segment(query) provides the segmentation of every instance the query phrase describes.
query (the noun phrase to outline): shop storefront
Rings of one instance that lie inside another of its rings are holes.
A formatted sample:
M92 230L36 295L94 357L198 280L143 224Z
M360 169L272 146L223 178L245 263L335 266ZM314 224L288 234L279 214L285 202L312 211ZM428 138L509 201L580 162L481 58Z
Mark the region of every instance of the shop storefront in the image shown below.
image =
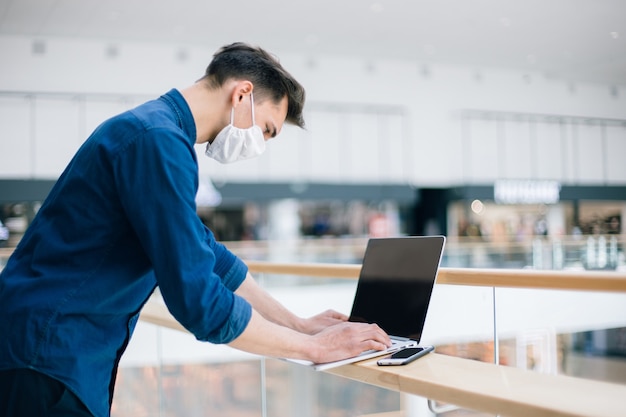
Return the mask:
M614 186L576 186L562 185L554 181L525 181L500 181L492 186L475 186L455 188L449 191L450 200L447 209L447 223L448 235L462 242L481 242L492 246L491 252L500 252L506 248L509 253L525 253L531 256L513 258L510 266L517 267L536 266L557 269L573 266L589 269L613 269L619 265L623 250L625 232L623 221L626 217L626 187Z
M490 186L472 186L456 188L449 191L451 197L448 209L448 231L450 236L471 236L477 233L489 239L497 239L503 237L510 239L520 239L540 235L552 236L616 234L624 234L623 220L626 215L626 186L578 186L562 185L555 181L525 181L502 181Z

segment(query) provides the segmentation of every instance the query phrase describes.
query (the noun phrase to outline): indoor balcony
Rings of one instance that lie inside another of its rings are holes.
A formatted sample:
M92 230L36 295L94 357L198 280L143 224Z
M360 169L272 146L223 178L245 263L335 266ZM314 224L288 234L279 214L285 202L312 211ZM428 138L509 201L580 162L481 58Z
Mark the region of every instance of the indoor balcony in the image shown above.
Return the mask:
M622 416L625 411L623 399L626 394L626 277L620 264L613 270L584 270L582 261L560 271L525 268L502 269L457 267L460 252L490 252L488 247L450 242L446 247L444 260L433 295L421 342L436 345L436 351L405 367L379 368L373 360L320 372L281 360L257 357L225 347L198 342L172 319L156 293L146 306L139 325L122 361L113 404L113 416L202 416L217 415L240 416L489 416ZM330 308L349 313L365 239L291 242L244 242L228 244L245 259L254 275L276 298L303 317ZM530 266L538 244L529 243L525 250ZM588 247L584 240L577 250L582 256Z

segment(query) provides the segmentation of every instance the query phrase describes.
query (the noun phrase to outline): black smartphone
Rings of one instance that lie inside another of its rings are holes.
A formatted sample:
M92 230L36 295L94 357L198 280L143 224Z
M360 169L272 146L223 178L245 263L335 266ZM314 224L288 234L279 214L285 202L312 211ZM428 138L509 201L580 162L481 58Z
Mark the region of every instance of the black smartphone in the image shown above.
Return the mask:
M377 364L381 366L404 365L413 361L421 357L434 350L434 346L425 346L421 347L413 347L405 348L399 351L394 353L390 356L377 361Z

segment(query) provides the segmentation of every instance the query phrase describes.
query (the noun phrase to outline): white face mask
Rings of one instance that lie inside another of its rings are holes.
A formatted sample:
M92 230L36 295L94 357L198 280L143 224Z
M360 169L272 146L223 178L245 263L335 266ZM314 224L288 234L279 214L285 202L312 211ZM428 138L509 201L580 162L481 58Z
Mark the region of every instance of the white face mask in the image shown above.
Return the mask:
M221 163L230 163L260 156L264 151L266 146L263 132L261 128L255 124L254 109L254 101L252 93L250 94L251 102L252 126L249 128L238 128L233 125L234 111L234 106L231 110L231 117L230 124L223 128L215 138L212 143L208 143L205 153L207 156Z

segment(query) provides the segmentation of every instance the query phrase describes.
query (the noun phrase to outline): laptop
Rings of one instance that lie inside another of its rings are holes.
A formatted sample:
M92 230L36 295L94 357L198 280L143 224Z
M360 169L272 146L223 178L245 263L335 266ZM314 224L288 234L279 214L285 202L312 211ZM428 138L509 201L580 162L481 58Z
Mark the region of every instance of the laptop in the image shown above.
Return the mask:
M323 370L392 353L406 347L418 346L421 339L429 304L442 256L445 240L445 236L418 236L414 237L373 238L368 241L358 281L349 321L355 322L376 323L391 337L392 345L388 349L380 351L366 351L357 356L333 362L319 364L300 360L288 360L312 367L317 370Z

